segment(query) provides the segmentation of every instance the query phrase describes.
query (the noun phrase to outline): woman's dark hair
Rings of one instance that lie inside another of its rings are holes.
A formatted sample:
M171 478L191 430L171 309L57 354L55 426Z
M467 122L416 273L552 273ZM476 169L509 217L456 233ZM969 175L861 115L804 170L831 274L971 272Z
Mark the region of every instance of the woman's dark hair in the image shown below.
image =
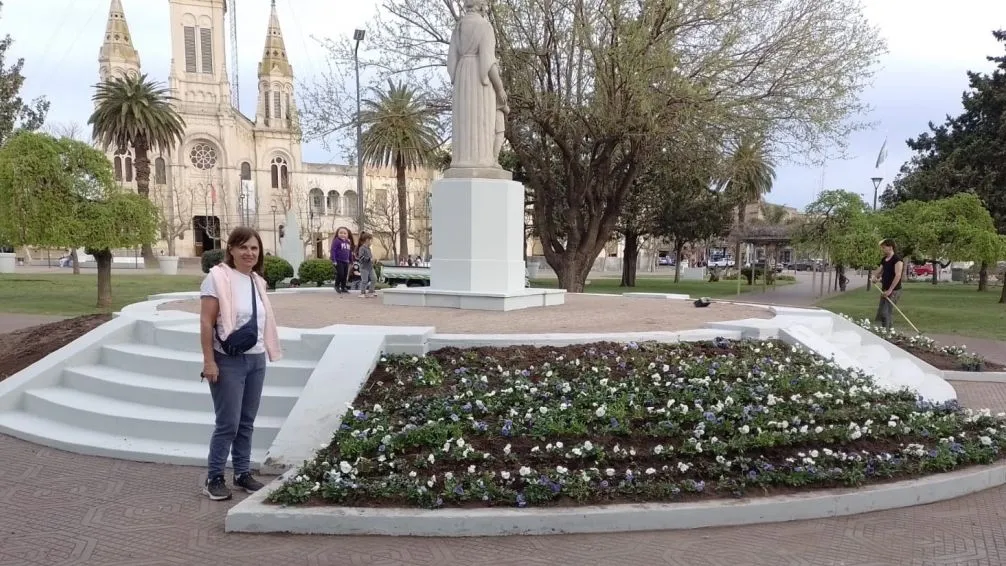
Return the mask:
M359 237L358 244L358 245L362 245L372 240L373 236L369 233L365 232L362 232Z
M259 249L259 253L257 261L253 268L254 272L261 276L264 276L263 268L264 262L264 252L262 239L258 232L252 228L243 226L234 229L230 234L227 241L225 252L225 262L230 268L235 268L235 265L231 250L244 244L253 238L257 241Z
M896 251L896 246L894 240L889 238L888 238L881 240L880 245L880 246L885 247L890 247L891 249Z

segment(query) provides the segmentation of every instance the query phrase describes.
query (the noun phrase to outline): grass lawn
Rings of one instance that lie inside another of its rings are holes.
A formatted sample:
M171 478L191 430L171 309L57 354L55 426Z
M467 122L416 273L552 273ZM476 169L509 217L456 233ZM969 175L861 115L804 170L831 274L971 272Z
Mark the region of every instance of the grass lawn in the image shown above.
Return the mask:
M95 306L97 299L97 273L85 273L76 276L69 274L0 274L0 312L32 314L74 315L90 314L100 312ZM130 274L124 275L112 272L112 286L113 312L127 305L145 300L148 295L167 292L188 291L197 291L203 276L183 275L167 276Z
M898 306L924 334L952 334L1001 340L1006 340L1006 305L998 304L1000 289L991 286L988 292L979 293L976 286L952 284L934 286L928 283L905 283ZM818 306L839 313L844 313L857 319L868 318L872 320L875 315L879 299L879 292L859 287L842 294L819 301ZM908 334L915 334L907 322L895 311L895 327Z
M588 277L590 284L585 287L585 293L606 293L619 294L629 292L656 293L670 293L687 294L696 298L701 296L716 297L727 297L736 295L737 285L736 280L710 283L706 281L682 281L678 283L673 283L673 276L637 276L635 288L619 287L620 277ZM532 286L546 288L558 288L558 281L554 278L532 279ZM742 281L740 288L742 293L760 293L763 288L760 282L750 286ZM792 281L777 281L775 287L795 283Z

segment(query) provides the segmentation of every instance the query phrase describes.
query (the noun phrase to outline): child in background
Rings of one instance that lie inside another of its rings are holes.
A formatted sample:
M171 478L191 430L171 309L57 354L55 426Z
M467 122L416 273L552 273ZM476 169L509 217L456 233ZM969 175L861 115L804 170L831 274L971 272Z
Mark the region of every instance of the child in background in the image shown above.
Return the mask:
M339 227L332 242L330 254L331 260L335 265L336 269L336 275L334 287L338 294L348 293L348 281L349 267L353 259L354 242L350 230L345 227Z
M359 246L357 254L361 280L360 279L361 298L371 298L376 297L375 287L376 283L376 274L374 269L373 256L371 245L372 238L371 234L365 232L360 234Z

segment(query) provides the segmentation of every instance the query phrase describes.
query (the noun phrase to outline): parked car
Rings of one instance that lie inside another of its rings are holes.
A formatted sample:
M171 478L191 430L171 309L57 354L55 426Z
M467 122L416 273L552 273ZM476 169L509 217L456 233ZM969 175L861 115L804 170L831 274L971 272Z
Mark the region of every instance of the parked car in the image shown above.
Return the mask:
M763 270L766 268L766 264L765 260L755 262L754 266L756 270L760 269ZM773 272L777 273L781 273L783 271L783 267L776 263L773 267Z
M709 261L708 266L711 267L734 267L734 262L732 259L724 257L719 257L717 258L713 258Z
M911 274L917 277L931 277L933 273L933 268L931 264L924 264L922 265L913 265L912 268Z

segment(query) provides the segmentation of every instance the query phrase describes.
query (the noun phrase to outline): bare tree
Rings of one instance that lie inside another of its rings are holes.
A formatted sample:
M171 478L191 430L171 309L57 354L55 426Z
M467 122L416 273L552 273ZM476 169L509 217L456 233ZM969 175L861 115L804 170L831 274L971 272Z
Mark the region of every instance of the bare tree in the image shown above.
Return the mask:
M416 250L419 256L424 259L429 256L432 243L432 221L430 205L430 191L428 187L424 190L411 192L413 201L410 207L410 223L408 233L409 237L414 241L418 249Z
M151 184L150 191L150 198L159 211L158 227L161 239L165 240L167 244L167 255L176 256L176 242L190 229L193 209L193 203L196 198L196 191L194 186L190 186L185 190L179 190L173 175L166 184Z
M44 132L56 138L67 138L87 143L91 143L91 139L88 131L81 123L74 121L57 122L46 124L43 129Z
M397 198L390 198L387 191L379 190L374 192L367 202L364 217L364 229L374 237L386 252L391 254L391 258L396 264L399 262L397 246L400 232Z

